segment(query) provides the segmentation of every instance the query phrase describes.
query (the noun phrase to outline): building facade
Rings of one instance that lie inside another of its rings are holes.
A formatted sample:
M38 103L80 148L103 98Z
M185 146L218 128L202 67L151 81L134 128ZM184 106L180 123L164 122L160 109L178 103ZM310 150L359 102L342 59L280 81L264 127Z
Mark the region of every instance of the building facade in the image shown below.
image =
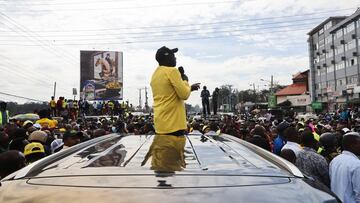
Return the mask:
M309 88L312 102L320 102L330 110L334 110L354 101L359 100L360 86L359 42L360 38L360 8L355 13L350 16L344 16L330 17L309 32L308 44L309 52L310 67Z
M291 102L291 106L296 108L297 110L302 111L306 111L306 107L311 104L311 100L310 98L308 84L308 80L309 70L306 70L306 71L295 74L292 79L293 80L293 84L289 85L275 93L277 100L277 105L278 105L286 101L290 101Z

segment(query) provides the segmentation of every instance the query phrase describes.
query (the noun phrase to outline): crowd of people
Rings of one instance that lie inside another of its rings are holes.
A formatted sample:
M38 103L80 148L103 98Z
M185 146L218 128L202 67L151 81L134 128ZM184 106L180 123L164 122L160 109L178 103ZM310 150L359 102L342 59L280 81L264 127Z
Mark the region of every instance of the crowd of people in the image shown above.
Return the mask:
M355 111L344 110L333 114L319 115L318 119L297 119L293 116L282 118L275 118L268 112L244 115L210 115L210 110L207 99L211 96L207 90L202 93L202 101L205 107L203 116L191 116L186 114L183 101L189 97L191 91L199 90L199 83L189 86L187 82L188 78L183 71L172 68L177 64L173 54L178 50L163 47L158 50L156 57L160 66L154 73L151 84L154 98L154 115L135 115L125 110L119 102L93 102L93 111L98 115L108 114L109 116L99 116L92 119L86 119L81 112L88 112L91 105L85 102L70 101L60 97L56 103L53 97L49 104L49 109L43 109L38 112L40 119L33 121L10 120L4 102L0 104L1 110L2 126L0 130L0 177L3 177L33 162L49 155L66 149L84 141L112 133L116 133L132 135L155 135L154 140L166 140L170 142L185 142L184 135L205 136L220 136L225 133L244 140L284 158L298 167L303 174L329 188L344 202L360 202L360 119L356 118ZM169 78L172 82L166 85L161 78L165 76ZM172 85L175 85L176 94L172 94ZM76 113L63 113L67 111ZM181 151L181 147L175 150ZM169 97L168 101L163 99Z

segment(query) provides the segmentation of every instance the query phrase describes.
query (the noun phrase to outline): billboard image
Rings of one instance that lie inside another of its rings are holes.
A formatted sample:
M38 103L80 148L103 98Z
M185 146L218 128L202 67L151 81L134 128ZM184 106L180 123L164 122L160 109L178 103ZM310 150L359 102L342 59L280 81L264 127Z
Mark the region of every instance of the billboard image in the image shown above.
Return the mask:
M80 51L80 58L81 64L80 71L80 95L81 99L92 100L122 100L123 96L123 52L107 51Z

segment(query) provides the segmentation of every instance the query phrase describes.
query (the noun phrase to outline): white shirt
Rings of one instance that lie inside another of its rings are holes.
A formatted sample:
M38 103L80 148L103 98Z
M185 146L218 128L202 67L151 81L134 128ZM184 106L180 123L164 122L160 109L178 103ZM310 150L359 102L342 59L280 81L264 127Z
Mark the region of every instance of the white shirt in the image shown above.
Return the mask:
M296 157L297 157L299 153L302 149L300 145L299 144L295 142L287 141L287 142L283 147L281 150L288 149L292 150L295 153Z
M341 154L334 158L330 163L329 171L331 182L331 190L339 197L342 202L347 203L360 203L360 159L356 155L351 152L344 150Z

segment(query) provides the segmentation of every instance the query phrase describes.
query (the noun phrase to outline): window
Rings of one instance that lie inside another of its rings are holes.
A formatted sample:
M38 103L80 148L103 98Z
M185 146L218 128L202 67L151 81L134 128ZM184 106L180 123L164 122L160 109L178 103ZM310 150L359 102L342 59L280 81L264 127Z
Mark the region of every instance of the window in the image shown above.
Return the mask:
M334 66L329 66L331 67L327 67L327 73L330 73L334 71Z
M316 83L315 85L315 89L318 90L319 88L319 83Z
M335 64L335 70L340 70L345 68L345 64L344 61L342 61Z
M319 35L322 35L324 32L324 28L323 28L319 30Z
M335 80L337 81L337 86L340 86L345 85L345 78L343 78Z
M352 66L357 65L358 61L356 57L354 58L348 59L346 62L346 66L348 67Z
M329 21L329 22L325 24L324 29L327 30L331 28L332 26L332 21Z
M337 39L342 37L343 33L342 34L342 29L339 29L336 33L336 35L335 35Z
M348 84L357 84L358 78L358 76L349 76L348 79Z
M321 70L317 69L317 75L320 76L320 71Z
M335 55L336 55L340 54L344 52L343 47L344 46L340 45L336 47L335 50Z
M329 44L332 43L332 35L330 35L326 37L325 40L325 44Z
M347 25L345 30L344 31L346 30L346 33L349 33L355 29L355 25L353 22Z
M345 49L346 51L356 48L356 42L354 38L353 40L352 40L345 45Z

